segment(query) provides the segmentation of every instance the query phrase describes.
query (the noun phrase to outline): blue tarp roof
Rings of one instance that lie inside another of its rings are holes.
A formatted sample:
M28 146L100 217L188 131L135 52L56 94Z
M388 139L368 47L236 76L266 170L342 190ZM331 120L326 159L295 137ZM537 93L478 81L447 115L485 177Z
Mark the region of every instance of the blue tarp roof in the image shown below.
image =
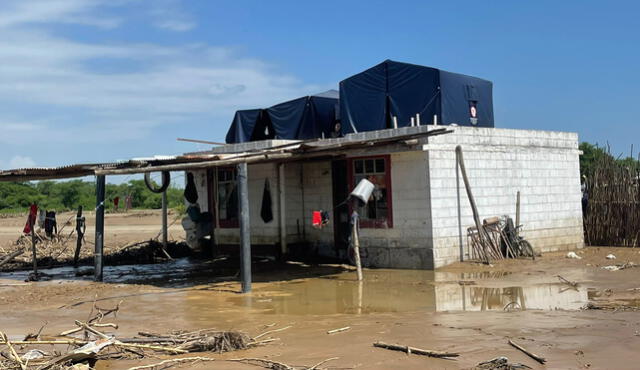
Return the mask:
M494 127L492 92L492 82L482 79L423 66L387 60L377 65L340 82L340 91L332 90L284 102L265 109L238 110L226 137L227 144L268 139L308 139L333 136L336 122L341 121L341 134L384 129L393 127L393 116L397 119L398 127L410 126L411 118L420 115L421 124L431 124L436 115L439 124L456 124L469 126Z
M412 117L419 113L422 124L432 123L435 114L440 124L473 125L483 127L494 127L492 96L492 82L478 78L449 72L433 68L387 60L377 65L340 82L340 103L342 130L344 134L356 131L369 131L393 127L392 117L397 117L398 127L408 126Z
M236 112L232 123L226 137L226 143L237 143L249 141L269 139L305 139L318 138L324 136L329 137L337 116L339 92L335 90L330 90L319 94L307 96L281 103L265 109L240 110Z

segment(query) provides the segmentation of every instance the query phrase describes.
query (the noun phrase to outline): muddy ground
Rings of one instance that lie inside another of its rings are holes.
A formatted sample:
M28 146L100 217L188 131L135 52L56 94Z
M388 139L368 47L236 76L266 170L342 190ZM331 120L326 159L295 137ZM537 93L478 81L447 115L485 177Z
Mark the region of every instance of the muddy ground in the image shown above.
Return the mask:
M618 271L606 271L603 266L632 262L640 265L640 249L590 247L577 252L583 259L565 259L566 252L546 254L535 260L513 260L498 262L490 266L462 262L436 271L385 270L366 269L364 283L355 282L355 273L348 266L290 263L282 264L266 259L254 259L254 288L251 294L240 294L235 261L222 257L215 261L198 261L185 258L155 265L106 267L104 283L94 283L87 277L76 277L71 267L46 270L52 281L24 283L27 271L0 272L0 328L12 339L19 339L48 323L42 333L52 335L73 327L74 320L86 320L95 299L103 307L114 306L122 300L121 309L114 321L119 325L117 336L130 337L141 331L165 332L176 329L193 330L208 328L243 331L254 336L269 330L291 326L285 330L261 337L278 339L263 346L224 354L196 354L216 358L216 361L185 366L200 369L255 369L252 365L222 361L229 358L253 357L270 359L291 365L312 365L329 358L339 358L323 364L323 368L402 369L465 369L497 356L503 356L536 369L627 369L638 368L640 337L640 268L631 267ZM107 216L106 246L113 240L122 243L149 238L158 233L159 213L130 216ZM459 352L461 357L449 360L400 353L372 347L374 341L409 345L425 349ZM133 366L158 362L167 356L140 360L97 361L98 369L126 369ZM0 222L0 234L4 247L20 234L14 229L24 221L3 218ZM544 367L507 344L509 338L548 360ZM561 282L557 275L579 284L575 289ZM328 330L348 326L351 330L327 335ZM179 238L179 229L172 229L172 235ZM611 253L616 256L615 261L604 258ZM505 305L517 309L505 311ZM605 309L582 309L588 306Z

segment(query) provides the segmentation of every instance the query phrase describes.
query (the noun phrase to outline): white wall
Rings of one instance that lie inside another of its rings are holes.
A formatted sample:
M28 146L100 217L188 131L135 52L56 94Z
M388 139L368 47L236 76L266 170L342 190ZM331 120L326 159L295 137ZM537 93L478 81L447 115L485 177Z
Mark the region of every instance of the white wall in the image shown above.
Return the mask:
M459 260L460 254L458 235L455 148L459 143L462 147L468 176L481 218L507 214L515 218L516 192L521 191L521 222L524 226L522 235L532 243L534 249L541 251L559 250L583 247L583 242L579 164L578 136L574 133L465 127L457 127L454 133L431 137L424 147L428 151L431 206L433 225L434 260L437 267ZM461 206L463 239L466 246L466 229L474 224L472 214L462 180L460 179Z
M430 137L427 144L412 151L391 153L393 227L385 229L361 229L361 243L366 264L377 267L430 268L446 265L460 259L457 212L455 146L462 145L469 178L481 218L507 214L515 218L516 191L521 190L521 223L525 226L522 233L537 250L547 251L583 247L578 140L577 134L572 133L468 127L456 127L453 133ZM305 242L318 249L331 249L333 245L333 225L334 221L331 168L331 160L290 163L285 164L285 211L287 243ZM278 170L276 164L248 165L251 233L252 244L275 244L279 242ZM265 224L260 216L265 177L270 179L274 220ZM472 215L462 181L460 181L461 207L464 252L468 253L466 245L466 228L473 225ZM206 171L194 171L201 209L207 211ZM332 223L319 231L311 226L312 210L329 210ZM218 229L216 233L217 243L239 243L238 229Z
M364 255L364 264L380 267L426 268L432 266L431 239L431 223L427 176L427 155L421 151L393 153L390 155L391 172L392 206L393 228L363 228L360 233L361 239L361 245L365 248Z

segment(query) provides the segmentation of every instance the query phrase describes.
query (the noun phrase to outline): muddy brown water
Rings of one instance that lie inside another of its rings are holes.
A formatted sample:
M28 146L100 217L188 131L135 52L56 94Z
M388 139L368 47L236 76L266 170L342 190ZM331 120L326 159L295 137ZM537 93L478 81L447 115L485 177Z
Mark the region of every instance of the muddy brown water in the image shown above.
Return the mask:
M0 273L0 327L14 340L48 322L45 332L52 334L71 328L75 319L85 319L95 298L99 306L110 307L123 300L122 309L115 320L120 326L116 335L131 336L142 330L162 332L178 329L193 330L213 327L225 330L242 330L254 336L267 330L288 326L292 328L270 336L279 340L265 346L226 354L207 355L222 359L236 357L265 357L293 365L311 365L328 358L340 357L326 366L381 369L400 368L468 368L479 362L501 355L536 368L541 366L506 344L507 338L512 338L549 360L545 368L638 368L633 364L619 359L626 357L639 360L635 347L640 344L640 318L636 312L606 312L581 310L590 299L601 297L606 286L626 292L640 276L637 270L608 272L586 264L552 258L534 262L522 262L522 266L500 265L491 268L466 265L441 271L395 270L365 270L365 281L357 282L353 271L337 266L275 265L268 261L255 261L254 288L251 294L240 294L234 268L222 268L216 262L179 259L164 264L105 267L105 283L93 283L90 276L77 277L74 268L43 269L52 280L35 283L22 283L28 272ZM455 360L443 360L403 354L373 348L372 343L377 340L436 350L458 351L463 355ZM241 369L255 367L243 364L217 361L186 366L190 368ZM98 368L121 369L160 360L150 358L142 361L101 361ZM577 290L559 282L557 273L580 283ZM325 331L350 325L349 331L330 335Z

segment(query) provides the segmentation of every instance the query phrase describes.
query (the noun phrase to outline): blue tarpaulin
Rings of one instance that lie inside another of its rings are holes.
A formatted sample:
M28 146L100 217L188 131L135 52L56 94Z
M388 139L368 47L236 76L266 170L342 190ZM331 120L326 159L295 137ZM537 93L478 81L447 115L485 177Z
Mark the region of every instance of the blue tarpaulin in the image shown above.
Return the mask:
M492 82L483 79L444 71L433 68L387 60L373 67L340 82L340 108L343 134L348 133L384 129L393 127L393 116L397 119L398 127L410 126L411 118L420 113L421 124L431 124L436 114L439 124L456 124L469 126L494 127L492 95Z
M226 143L239 143L249 141L269 139L306 139L319 138L323 136L329 137L333 129L337 116L339 94L335 89L320 94L303 97L278 104L266 109L254 109L237 111L226 137Z

